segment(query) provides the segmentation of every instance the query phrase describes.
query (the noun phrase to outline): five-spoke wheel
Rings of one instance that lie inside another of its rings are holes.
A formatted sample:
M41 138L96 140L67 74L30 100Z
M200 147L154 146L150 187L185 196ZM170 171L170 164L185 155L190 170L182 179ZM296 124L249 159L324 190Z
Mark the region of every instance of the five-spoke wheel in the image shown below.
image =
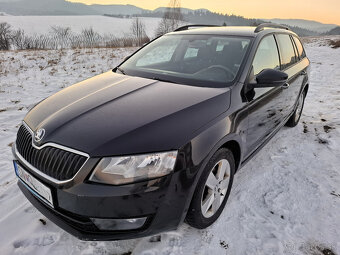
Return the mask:
M212 168L210 173L207 179L201 201L201 210L204 217L208 218L212 216L217 212L221 205L225 197L229 185L230 177L230 164L226 159L222 159Z
M185 221L192 226L200 229L205 228L214 223L222 212L229 196L233 180L235 169L235 163L233 154L228 148L221 148L214 154L204 168L199 180Z

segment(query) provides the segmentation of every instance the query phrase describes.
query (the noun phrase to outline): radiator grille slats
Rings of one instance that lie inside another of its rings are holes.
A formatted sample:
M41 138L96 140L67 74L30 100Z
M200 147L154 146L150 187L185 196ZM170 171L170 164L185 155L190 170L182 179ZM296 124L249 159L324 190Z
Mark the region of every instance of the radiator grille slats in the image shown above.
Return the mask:
M32 144L32 136L29 130L23 125L19 129L17 136L16 145L18 151L23 158L33 166L40 171L45 174L57 180L62 181L72 179L82 166L83 166L87 159L87 157L71 152L57 148L49 146L45 147L41 149L36 149Z

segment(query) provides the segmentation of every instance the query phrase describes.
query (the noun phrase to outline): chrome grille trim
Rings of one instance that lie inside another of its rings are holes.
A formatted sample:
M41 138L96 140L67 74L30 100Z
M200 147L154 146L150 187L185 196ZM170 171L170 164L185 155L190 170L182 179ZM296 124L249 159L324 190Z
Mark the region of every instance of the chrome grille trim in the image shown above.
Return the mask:
M65 184L72 181L72 180L76 178L76 177L86 164L88 161L90 157L88 154L65 146L50 142L45 144L41 146L36 146L33 142L34 133L28 125L24 122L22 122L22 123L26 129L31 135L31 145L34 149L40 150L46 147L50 147L55 148L81 156L86 157L86 158L85 162L81 165L78 171L74 174L72 178L64 180L59 180L48 175L35 167L29 162L24 157L29 155L21 155L18 150L17 148L17 144L15 141L14 146L14 150L16 155L21 162L30 170L31 170L38 175L56 184ZM29 144L23 144L24 150L25 151L28 146L31 146ZM42 155L44 161L48 159L48 155L46 156L45 154L45 159ZM34 159L37 160L39 159Z

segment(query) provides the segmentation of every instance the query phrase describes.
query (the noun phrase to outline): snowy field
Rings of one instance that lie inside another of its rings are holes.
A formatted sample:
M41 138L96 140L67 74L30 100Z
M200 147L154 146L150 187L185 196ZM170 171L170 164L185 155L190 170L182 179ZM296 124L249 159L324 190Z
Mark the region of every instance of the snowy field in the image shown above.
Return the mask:
M12 163L11 144L15 139L16 131L27 110L38 101L72 84L110 69L134 49L114 49L0 52L0 205L0 254L7 254L141 254L146 255L175 254L224 254L241 255L292 254L340 254L340 61L340 49L333 49L318 39L314 39L306 47L312 66L310 89L301 121L295 129L284 128L243 168L236 174L232 191L226 207L217 223L205 230L196 230L184 224L176 231L162 234L160 242L150 242L150 238L115 242L88 242L80 241L65 232L48 220L33 207L20 192L17 186Z
M130 29L133 19L125 19L101 16L93 15L87 16L0 16L0 23L6 22L13 26L16 29L23 29L28 35L39 34L47 34L50 30L51 26L70 27L72 31L78 33L87 28L92 28L101 35L110 34L116 35L118 37L122 37L130 33ZM159 18L151 18L143 17L141 19L145 25L147 35L150 37L154 37L155 31L160 20Z

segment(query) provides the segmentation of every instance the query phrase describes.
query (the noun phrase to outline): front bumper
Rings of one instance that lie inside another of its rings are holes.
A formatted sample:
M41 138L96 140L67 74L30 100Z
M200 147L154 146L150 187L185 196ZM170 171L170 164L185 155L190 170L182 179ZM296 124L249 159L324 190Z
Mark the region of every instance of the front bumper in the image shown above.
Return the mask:
M192 194L194 185L195 174L185 169L175 172L170 175L157 179L143 182L125 185L117 186L89 183L85 179L80 181L74 181L71 185L62 186L54 185L45 180L40 176L33 172L19 161L15 161L22 167L33 175L40 181L51 189L54 203L54 208L50 207L34 195L26 185L19 179L18 184L21 190L30 202L44 215L61 228L82 240L117 240L137 238L156 234L162 232L176 229L184 220L191 198L188 194ZM94 223L93 218L102 220L146 218L145 223L140 227L136 229L126 230L102 230Z
M142 228L137 230L121 231L116 231L112 232L106 231L100 231L93 223L88 217L77 215L67 212L60 212L59 210L46 206L42 201L35 197L23 183L19 179L18 184L20 189L26 197L32 204L36 208L44 215L50 220L67 232L73 235L82 240L98 240L102 241L111 240L116 240L131 239L151 235L155 232L149 228L152 218L148 218L148 219Z

